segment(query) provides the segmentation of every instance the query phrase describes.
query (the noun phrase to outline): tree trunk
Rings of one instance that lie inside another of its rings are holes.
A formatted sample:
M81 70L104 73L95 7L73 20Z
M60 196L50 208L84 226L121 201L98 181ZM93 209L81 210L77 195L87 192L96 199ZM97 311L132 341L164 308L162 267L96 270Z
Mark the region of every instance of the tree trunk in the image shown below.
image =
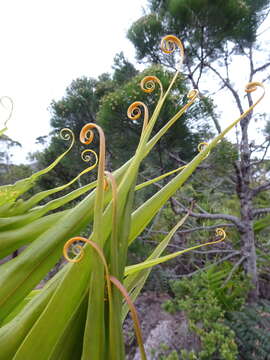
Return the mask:
M257 265L256 251L255 244L255 240L252 222L249 218L248 214L245 208L242 207L241 211L243 227L240 232L240 238L242 246L242 252L246 259L243 264L246 273L250 279L252 284L252 288L249 292L248 297L249 302L256 302L258 298L259 290L258 282Z
M240 230L240 236L243 255L245 256L244 267L246 273L249 277L253 286L249 293L248 298L249 302L255 302L258 298L259 287L258 284L257 263L255 243L255 238L253 228L252 200L253 194L250 186L251 180L251 171L250 152L248 138L248 127L251 115L241 121L241 127L242 133L240 155L240 162L237 166L238 187L237 192L240 200L241 216L241 220L242 226Z

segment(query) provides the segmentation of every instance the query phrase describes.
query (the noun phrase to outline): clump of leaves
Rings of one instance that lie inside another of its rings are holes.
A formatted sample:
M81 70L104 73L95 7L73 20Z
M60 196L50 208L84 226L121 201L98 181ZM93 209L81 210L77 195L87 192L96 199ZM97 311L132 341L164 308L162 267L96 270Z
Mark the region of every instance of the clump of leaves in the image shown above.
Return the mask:
M264 300L258 304L245 306L245 308L241 311L237 311L230 314L228 324L235 333L236 337L236 341L241 355L241 359L248 360L264 360L269 358L270 348L270 302Z
M241 273L234 274L233 278L226 282L230 270L232 265L226 263L219 266L212 266L208 271L202 272L194 276L191 280L186 278L182 280L171 282L171 286L175 296L174 300L169 300L163 305L168 312L185 311L189 319L190 330L194 331L200 337L201 343L201 350L197 354L184 350L180 350L181 358L186 359L200 359L214 359L231 360L236 359L238 352L234 333L225 322L226 311L230 309L239 309L244 302L246 292L249 286L247 281L244 281Z

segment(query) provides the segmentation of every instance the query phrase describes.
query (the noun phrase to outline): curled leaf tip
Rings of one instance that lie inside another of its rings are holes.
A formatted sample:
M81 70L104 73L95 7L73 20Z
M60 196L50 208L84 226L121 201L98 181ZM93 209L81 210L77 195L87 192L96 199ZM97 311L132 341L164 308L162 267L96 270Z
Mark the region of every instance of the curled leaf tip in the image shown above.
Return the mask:
M144 115L143 132L144 130L148 124L149 118L149 114L147 106L142 102L140 101L135 101L137 102L133 102L129 107L127 111L127 114L128 118L134 121L140 118L142 114L141 107L144 109Z
M96 167L96 166L98 162L98 156L96 152L94 150L90 149L85 149L81 154L81 156L82 160L86 162L90 162L94 156L95 161L94 165L92 165L93 167L91 168Z
M68 128L62 128L60 131L60 138L64 140L64 141L68 141L71 140L70 146L69 147L66 153L65 154L70 151L73 146L75 142L75 136L72 130Z
M74 134L72 130L68 128L62 128L60 131L60 137L64 140L68 140L72 139L72 143L73 142L75 138Z
M155 76L145 76L141 81L140 85L142 90L147 93L152 93L155 89L156 84L158 84L160 88L161 93L160 96L163 96L163 87L161 81Z
M173 53L175 51L176 47L178 47L180 51L180 65L182 65L184 58L184 48L182 43L180 39L173 35L166 35L161 41L161 49L164 53L169 54Z
M88 145L92 142L94 138L94 134L93 129L97 129L99 136L99 160L98 175L98 179L100 179L100 182L103 183L105 165L105 161L106 145L105 136L102 128L98 125L94 123L89 123L85 125L84 125L80 133L80 141L84 144ZM85 161L88 161L88 156L90 151L97 159L97 156L95 152L91 150L86 150L81 154L82 158L86 158L87 160Z
M198 151L200 152L204 150L208 145L208 143L206 142L202 142L198 144Z
M106 272L108 268L106 260L102 250L97 243L89 239L83 237L77 236L68 240L65 244L63 250L63 254L66 260L70 262L75 263L81 261L84 256L84 249L81 243L86 243L90 245L95 251L101 260L104 265ZM70 257L70 252L73 256L77 256L75 257Z
M84 256L84 250L82 245L77 242L82 241L83 238L75 237L70 239L65 243L63 250L63 255L65 259L69 262L74 263L80 262ZM70 256L72 253L73 257Z
M94 125L96 124L88 123L81 129L80 136L80 142L86 145L90 144L93 141L94 137L94 132L91 130L95 127Z
M249 93L256 91L258 87L261 87L264 91L264 85L260 82L251 82L247 84L245 88L245 90L248 94Z
M135 101L137 102L133 102L129 107L127 111L127 115L129 119L133 120L137 120L141 116L142 112L141 111L140 106L144 108L145 111L147 111L147 107L146 106L143 102L139 101Z
M190 100L194 100L198 97L199 93L200 92L196 89L192 89L192 91L191 89L187 95L188 99Z
M199 152L201 152L205 150L208 146L208 143L206 142L202 142L198 144L198 148L197 146ZM209 156L210 152L209 150L208 152L205 156L204 159L205 159Z
M216 231L216 236L221 239L218 240L221 241L225 240L226 236L226 234L225 230L221 228L217 228Z

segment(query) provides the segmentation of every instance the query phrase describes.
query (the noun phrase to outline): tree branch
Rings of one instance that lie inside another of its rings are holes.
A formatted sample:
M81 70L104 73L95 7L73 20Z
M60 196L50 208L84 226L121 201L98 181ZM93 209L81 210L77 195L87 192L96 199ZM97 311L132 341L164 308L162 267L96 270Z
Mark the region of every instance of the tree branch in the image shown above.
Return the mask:
M253 197L257 196L260 192L265 191L270 189L270 181L268 182L267 182L257 187L252 189L252 195Z
M220 214L200 213L196 213L192 211L189 211L190 216L193 217L201 219L207 219L218 220L222 219L228 221L230 221L238 227L238 228L242 228L242 224L239 218L235 216L227 214ZM173 201L179 208L177 209L175 208L178 214L186 213L188 210L188 209L175 199L173 197Z
M270 145L270 141L268 140L264 141L267 142L268 142L266 148L265 146L264 150L265 148L264 153L262 157L259 161L252 162L252 165L258 165L262 163L264 161L268 151ZM262 148L264 144L262 144L261 147Z
M235 90L233 88L229 82L230 81L225 80L221 74L211 65L208 63L205 65L210 68L219 78L224 84L231 92L233 96L234 97L237 104L239 110L241 115L244 112L239 96Z
M270 213L270 208L260 208L256 209L253 209L252 212L252 216L254 217L258 216L262 214L265 214Z
M219 224L208 226L195 227L190 229L188 229L177 231L177 234L186 234L191 233L197 231L203 230L205 231L214 229L219 228L230 227L234 227L235 225L236 224L226 223L224 224Z
M265 70L266 68L270 66L270 62L267 63L261 66L256 69L255 68L253 73L254 74L261 71Z

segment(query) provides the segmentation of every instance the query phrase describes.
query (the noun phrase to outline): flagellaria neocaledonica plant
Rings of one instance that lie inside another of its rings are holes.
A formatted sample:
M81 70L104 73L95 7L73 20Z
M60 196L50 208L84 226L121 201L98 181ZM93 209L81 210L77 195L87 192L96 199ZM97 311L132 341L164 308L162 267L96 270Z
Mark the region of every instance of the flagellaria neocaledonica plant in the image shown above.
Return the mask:
M198 146L198 155L188 164L144 183L137 184L140 165L161 138L188 109L198 97L198 90L192 90L187 94L188 102L153 136L153 128L158 125L159 114L178 75L178 70L173 77L168 89L164 90L161 81L156 76L146 76L141 83L141 89L149 94L158 88L160 96L154 112L150 115L147 106L139 101L131 104L127 112L130 121L139 121L143 116L141 137L134 156L125 164L113 172L106 171L106 139L101 127L93 123L86 124L81 131L80 140L85 145L90 145L95 136L99 136L99 154L88 148L81 154L85 161L95 158L95 163L67 184L57 188L38 193L27 200L23 200L19 197L32 187L38 178L52 169L71 148L74 142L74 136L70 130L64 129L62 134L66 140L72 140L69 149L47 168L31 176L12 185L0 187L0 254L2 259L22 246L28 245L19 256L1 265L0 280L0 360L77 360L120 360L125 358L122 328L122 324L129 310L134 321L134 326L142 360L146 358L137 314L133 303L139 294L153 266L162 263L196 248L217 243L225 240L226 235L223 229L217 229L215 240L167 255L162 255L174 234L187 218L188 213L174 227L143 262L126 267L129 246L144 230L167 200L179 189L222 138L242 119L247 115L264 96L264 86L258 82L249 83L246 87L246 92L254 92L259 86L263 91L263 95L250 108L209 143L203 143ZM97 180L43 205L37 205L48 196L64 189L97 165L98 170ZM134 197L137 191L172 174L176 175L139 207L134 209ZM184 50L181 41L171 34L162 39L161 50L169 54L173 53L176 49L180 50L180 67L184 57ZM63 252L68 261L58 273L40 290L34 290L37 285L61 258ZM61 206L86 193L85 198L68 210L61 210ZM88 239L78 235L90 223L92 229ZM52 209L55 213L49 214Z

